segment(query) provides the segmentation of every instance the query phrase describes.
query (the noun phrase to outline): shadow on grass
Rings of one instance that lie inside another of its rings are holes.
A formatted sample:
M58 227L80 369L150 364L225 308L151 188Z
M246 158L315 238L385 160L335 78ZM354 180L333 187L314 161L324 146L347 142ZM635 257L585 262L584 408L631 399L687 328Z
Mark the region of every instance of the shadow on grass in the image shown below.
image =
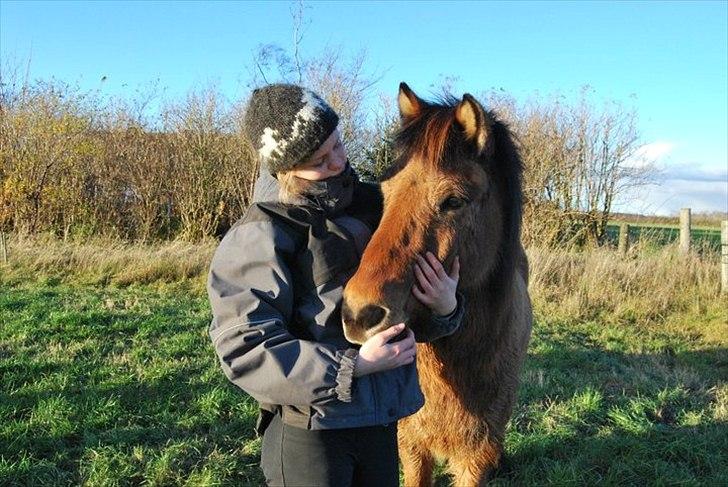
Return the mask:
M677 424L677 410L704 410L713 399L710 390L726 377L728 350L720 348L697 351L632 354L604 350L585 342L582 349L562 343L557 348L529 355L524 371L527 378L536 370L546 370L543 386L524 380L519 403L508 436L503 464L492 479L495 486L569 482L582 483L622 481L625 485L655 480L655 475L668 482L721 481L726 477L728 428L707 418L699 425L687 427ZM136 447L159 452L173 445L188 444L193 449L180 467L182 477L202 466L207 458L219 451L231 453L237 470L222 482L255 484L262 479L257 469L258 451L246 451L242 445L252 439L253 414L239 414L234 401L251 401L222 378L209 383L190 378L201 377L209 365L190 365L163 375L155 381L45 389L34 393L21 392L1 397L4 404L17 411L61 396L71 405L70 418L79 425L64 433L35 427L5 443L0 449L7 458L17 458L23 451L31 454L41 468L48 468L44 461L54 463L72 485L86 481L78 465L88 460L89 451L111 451L132 458ZM595 391L602 396L601 403L578 418L561 418L565 431L537 426L538 414L558 403L582 394L586 390ZM655 398L661 390L673 387L684 387L688 394L662 402L674 412L662 417L636 411L626 424L617 425L609 410L629 409L630 401ZM218 392L221 396L220 411L203 413L197 404L198 398ZM98 415L92 404L115 403L107 420L77 417L85 412ZM16 484L31 484L36 477L31 469L14 479ZM450 477L443 473L436 478L436 486L450 485ZM697 377L697 384L685 383L683 377ZM674 374L680 369L692 371L687 375Z

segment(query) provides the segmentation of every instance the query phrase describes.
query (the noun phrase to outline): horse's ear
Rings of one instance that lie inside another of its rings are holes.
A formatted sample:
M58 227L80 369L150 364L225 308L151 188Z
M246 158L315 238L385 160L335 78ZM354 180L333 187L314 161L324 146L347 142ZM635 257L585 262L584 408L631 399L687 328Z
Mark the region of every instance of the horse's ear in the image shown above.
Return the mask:
M480 104L476 99L469 94L464 94L462 101L457 106L455 110L455 118L458 123L463 129L466 139L473 142L476 146L478 154L482 154L485 150L487 145L489 128L490 128L490 120Z
M409 87L406 83L402 82L399 87L398 102L399 109L402 120L408 120L417 117L421 112L424 103Z

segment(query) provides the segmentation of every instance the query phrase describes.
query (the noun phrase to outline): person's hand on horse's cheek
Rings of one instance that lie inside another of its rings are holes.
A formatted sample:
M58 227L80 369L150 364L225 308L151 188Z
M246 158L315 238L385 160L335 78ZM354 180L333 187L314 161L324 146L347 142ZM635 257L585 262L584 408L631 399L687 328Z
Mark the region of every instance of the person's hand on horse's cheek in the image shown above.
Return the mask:
M449 275L445 270L440 262L431 252L427 252L426 259L418 254L414 270L417 282L412 289L414 296L438 315L443 316L453 313L457 305L456 291L459 278L459 259L456 255Z

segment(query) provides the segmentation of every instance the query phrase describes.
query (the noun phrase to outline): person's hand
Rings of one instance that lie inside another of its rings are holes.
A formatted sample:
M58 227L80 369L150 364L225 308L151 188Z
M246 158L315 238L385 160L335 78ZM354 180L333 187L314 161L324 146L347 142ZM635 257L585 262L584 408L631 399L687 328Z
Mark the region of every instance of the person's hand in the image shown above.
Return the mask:
M457 255L454 260L449 275L445 270L435 255L428 251L425 258L418 254L414 269L417 282L413 287L412 291L416 298L431 309L434 313L440 316L445 316L453 312L457 305L456 291L459 278L460 263Z
M360 349L355 363L354 372L355 377L392 369L411 363L415 360L416 348L413 330L407 329L405 338L393 343L387 343L405 329L404 323L400 323L378 333L366 340Z

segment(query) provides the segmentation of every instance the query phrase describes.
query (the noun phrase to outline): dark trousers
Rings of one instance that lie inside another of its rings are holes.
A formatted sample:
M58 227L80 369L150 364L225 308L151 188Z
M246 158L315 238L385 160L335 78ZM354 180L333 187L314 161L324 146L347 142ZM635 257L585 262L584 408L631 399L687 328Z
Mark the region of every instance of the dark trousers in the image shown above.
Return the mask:
M399 479L396 423L380 426L331 430L307 430L284 424L280 415L276 415L264 433L262 446L261 465L268 485L278 487L350 487L358 486L397 487Z

